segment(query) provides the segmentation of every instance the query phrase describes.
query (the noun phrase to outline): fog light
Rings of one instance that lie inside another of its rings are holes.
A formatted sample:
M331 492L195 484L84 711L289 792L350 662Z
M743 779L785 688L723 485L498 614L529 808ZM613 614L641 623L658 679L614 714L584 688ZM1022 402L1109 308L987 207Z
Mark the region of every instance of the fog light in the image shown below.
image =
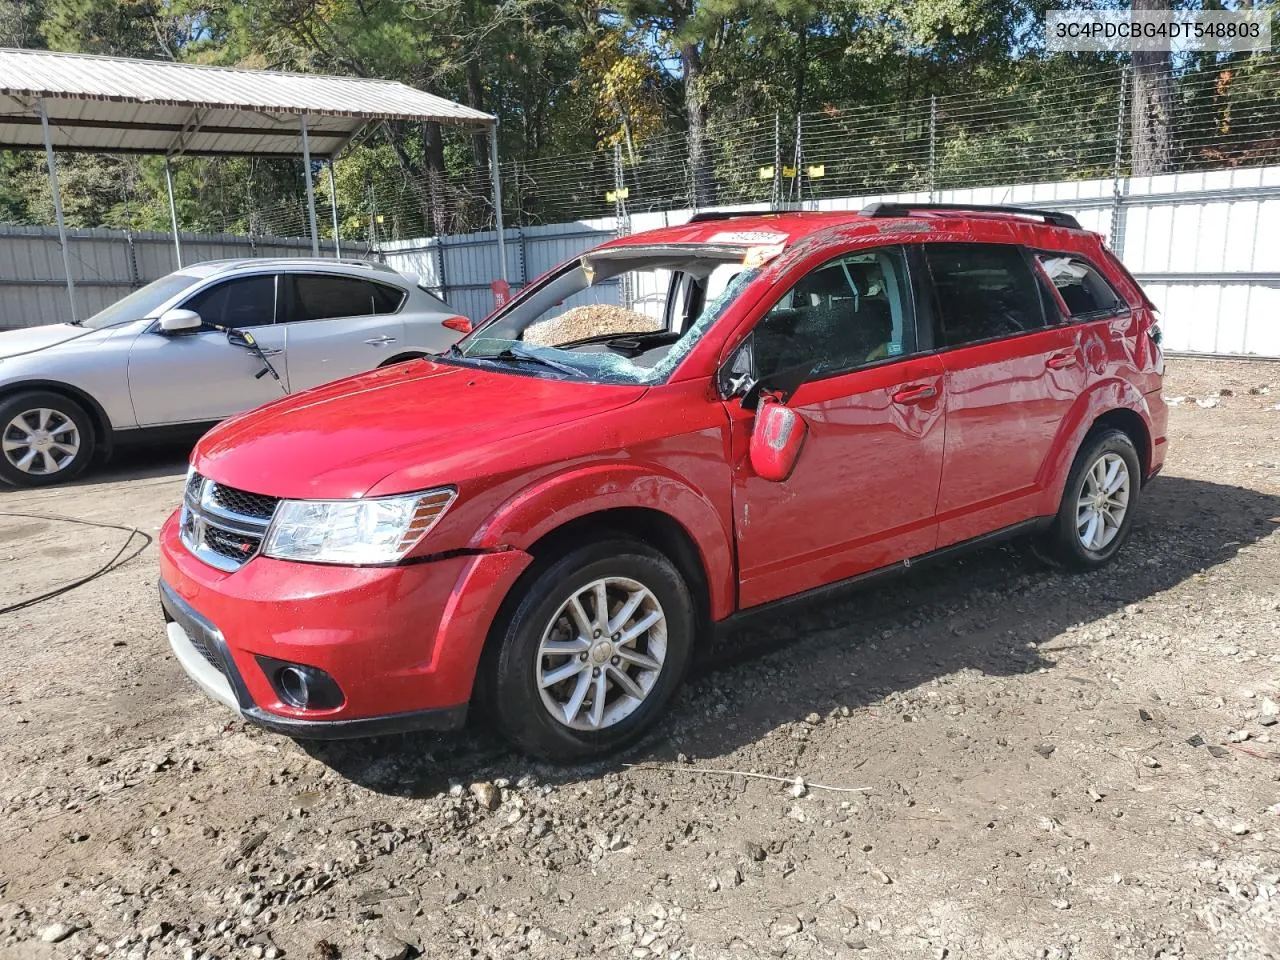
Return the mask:
M319 668L262 657L258 657L259 662L281 701L297 709L312 710L328 710L341 706L345 698L337 683L324 671Z

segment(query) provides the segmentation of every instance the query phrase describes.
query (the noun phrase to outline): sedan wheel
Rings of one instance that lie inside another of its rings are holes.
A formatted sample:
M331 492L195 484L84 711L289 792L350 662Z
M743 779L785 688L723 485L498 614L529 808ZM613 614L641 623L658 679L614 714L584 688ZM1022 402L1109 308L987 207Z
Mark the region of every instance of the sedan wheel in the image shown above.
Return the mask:
M94 452L96 439L94 424L82 406L63 394L47 391L31 391L0 398L0 480L22 487L44 486L63 482L76 476L87 466Z
M21 412L12 418L4 428L0 448L9 464L22 473L47 476L60 472L74 462L81 448L80 431L70 417L58 410L42 407Z

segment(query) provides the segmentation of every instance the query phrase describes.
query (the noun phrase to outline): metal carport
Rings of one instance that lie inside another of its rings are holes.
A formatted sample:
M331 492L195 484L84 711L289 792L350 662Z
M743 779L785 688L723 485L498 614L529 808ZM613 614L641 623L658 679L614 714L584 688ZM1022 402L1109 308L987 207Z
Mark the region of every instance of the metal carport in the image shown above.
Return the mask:
M0 48L0 149L45 149L73 320L76 316L74 287L57 174L55 150L164 155L175 249L181 266L181 250L169 168L170 157L188 155L302 156L305 171L312 250L319 255L311 160L326 160L332 189L333 161L368 123L384 121L430 121L488 129L495 218L502 278L507 279L495 117L394 81L291 73L158 61ZM337 215L334 203L334 230L337 243Z

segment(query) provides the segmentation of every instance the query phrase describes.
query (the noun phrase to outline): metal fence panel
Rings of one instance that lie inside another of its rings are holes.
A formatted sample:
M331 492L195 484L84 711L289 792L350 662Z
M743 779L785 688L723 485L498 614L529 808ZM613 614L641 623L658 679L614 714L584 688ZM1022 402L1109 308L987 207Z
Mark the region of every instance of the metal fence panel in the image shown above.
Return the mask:
M164 233L135 233L105 229L69 230L68 235L78 315L83 318L101 310L146 283L172 272L176 265L172 236ZM57 230L53 227L0 224L0 330L68 320L70 314ZM311 256L309 238L255 238L226 234L182 234L184 263L231 258ZM366 244L343 242L344 256L364 256L367 250ZM332 242L321 244L322 254L332 255Z

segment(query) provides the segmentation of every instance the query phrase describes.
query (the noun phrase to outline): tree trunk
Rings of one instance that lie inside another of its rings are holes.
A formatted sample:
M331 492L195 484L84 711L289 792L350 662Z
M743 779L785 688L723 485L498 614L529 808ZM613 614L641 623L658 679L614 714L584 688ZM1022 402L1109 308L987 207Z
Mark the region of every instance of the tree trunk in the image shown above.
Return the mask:
M808 28L809 24L807 20L801 20L797 25L793 25L798 37L796 59L793 84L793 114L799 115L804 112L807 82L807 50Z
M702 56L696 44L690 43L682 46L680 51L685 83L685 101L688 129L688 154L693 194L693 205L699 208L714 205L716 201L716 191L712 159L708 153L706 142L709 107L704 84Z
M1171 126L1173 105L1171 61L1168 51L1134 51L1131 55L1132 69L1132 172L1134 176L1147 176L1168 173L1172 168ZM1134 12L1170 10L1169 0L1133 0Z
M433 232L437 237L447 234L451 227L445 192L445 161L443 136L440 122L425 122L422 128L424 157L426 169L429 204Z

